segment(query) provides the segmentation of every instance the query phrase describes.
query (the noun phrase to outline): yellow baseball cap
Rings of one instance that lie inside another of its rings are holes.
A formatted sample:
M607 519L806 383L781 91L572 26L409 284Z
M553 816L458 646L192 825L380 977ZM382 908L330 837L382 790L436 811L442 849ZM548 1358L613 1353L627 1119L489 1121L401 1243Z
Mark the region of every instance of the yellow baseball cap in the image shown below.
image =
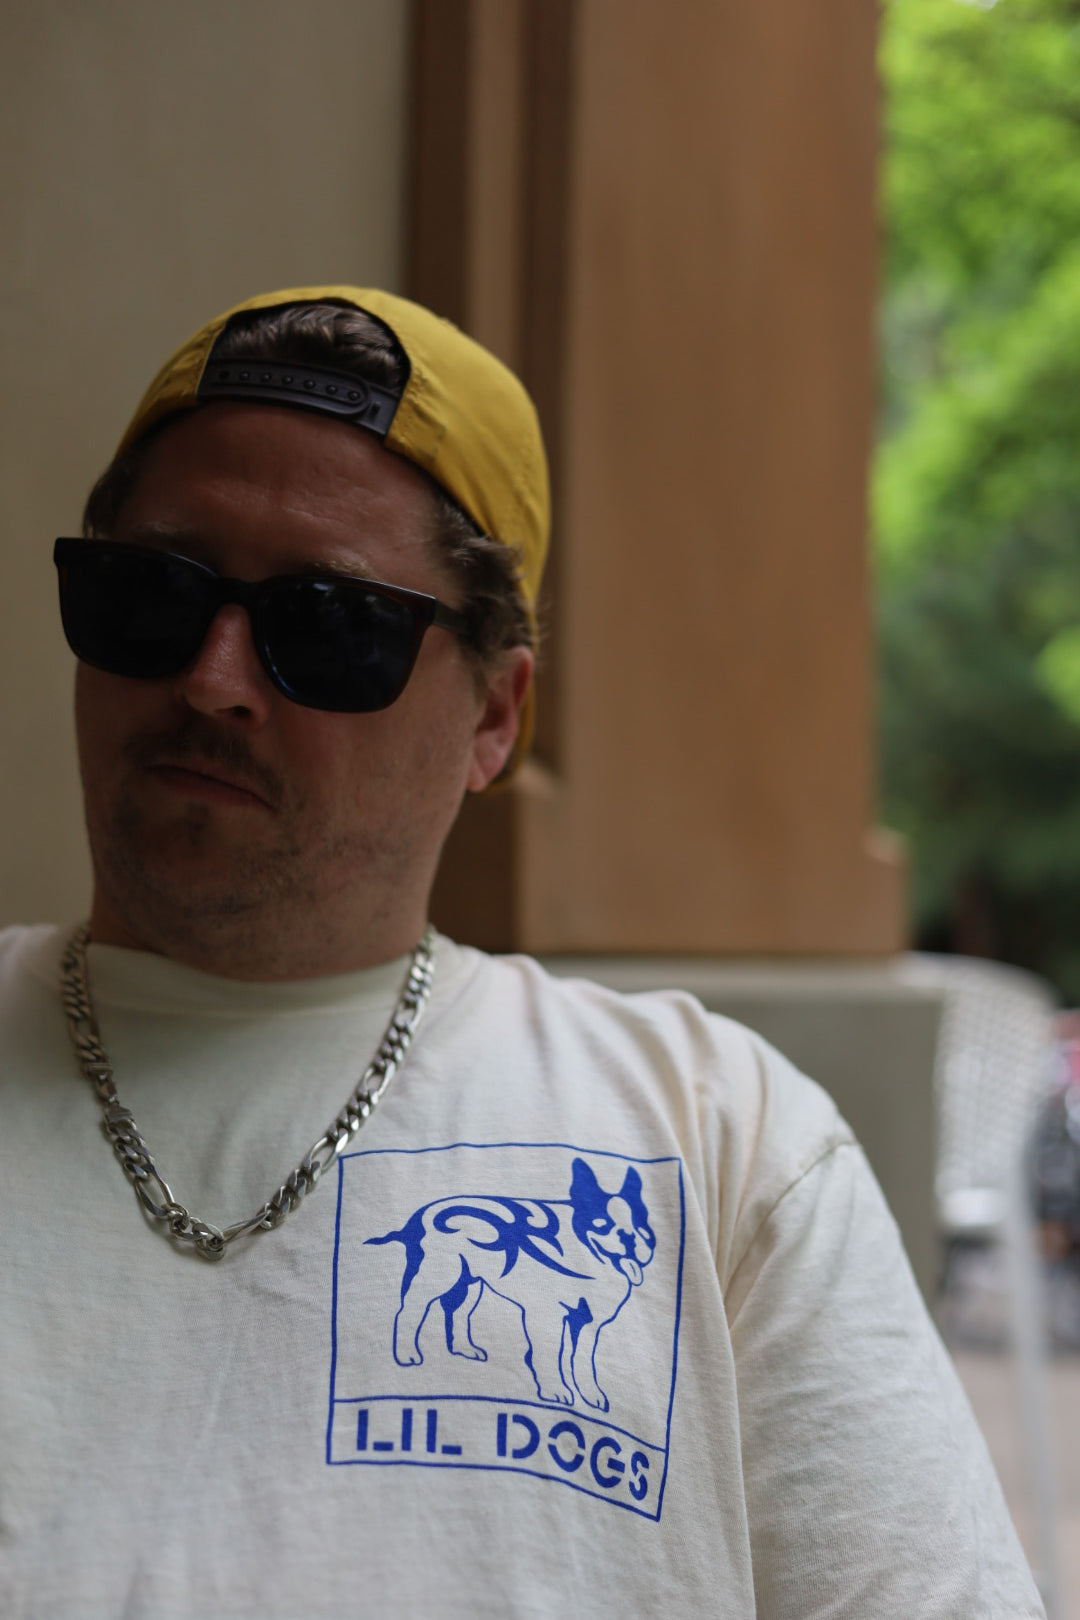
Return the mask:
M119 444L119 456L166 416L224 397L269 401L330 412L380 435L386 448L411 460L440 484L488 536L512 548L518 560L521 594L533 621L549 536L550 502L545 452L535 408L519 379L498 359L448 321L413 302L381 290L331 285L288 289L260 295L232 307L203 326L166 361L142 399ZM230 319L245 312L329 301L348 304L372 316L388 329L408 361L408 377L399 396L361 383L343 391L341 374L307 366L252 362L248 372L237 363L215 370L212 350ZM516 746L499 781L507 780L527 752L532 732L533 694L530 689Z

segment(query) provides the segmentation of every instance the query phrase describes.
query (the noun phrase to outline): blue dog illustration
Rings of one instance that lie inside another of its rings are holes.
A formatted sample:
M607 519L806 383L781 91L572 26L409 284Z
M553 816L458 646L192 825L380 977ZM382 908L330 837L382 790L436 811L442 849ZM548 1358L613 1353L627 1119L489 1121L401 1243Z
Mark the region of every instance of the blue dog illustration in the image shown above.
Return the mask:
M586 1405L607 1412L609 1403L596 1378L595 1359L598 1333L619 1313L652 1257L656 1247L637 1169L628 1167L619 1193L605 1193L587 1162L574 1158L569 1200L458 1196L420 1206L401 1229L367 1239L368 1244L402 1243L407 1251L400 1306L395 1318L393 1348L396 1361L403 1366L423 1363L418 1336L432 1304L438 1299L444 1311L447 1347L453 1355L485 1362L487 1352L472 1339L471 1320L485 1287L521 1310L528 1348L525 1358L541 1400L572 1406L576 1393Z

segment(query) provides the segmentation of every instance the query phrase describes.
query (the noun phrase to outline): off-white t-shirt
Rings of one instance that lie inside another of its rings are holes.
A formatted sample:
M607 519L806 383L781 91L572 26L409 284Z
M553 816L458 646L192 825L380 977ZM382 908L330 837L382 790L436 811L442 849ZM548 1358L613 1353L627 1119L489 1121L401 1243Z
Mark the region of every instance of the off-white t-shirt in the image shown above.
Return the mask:
M236 1246L217 1264L177 1250L145 1218L100 1128L100 1105L75 1065L56 987L62 936L39 928L0 934L0 1610L5 1616L207 1620L220 1616L544 1616L983 1617L1043 1614L979 1433L916 1290L892 1221L859 1149L828 1098L760 1040L680 994L621 997L591 984L553 980L528 958L490 958L439 940L434 993L412 1051L379 1108L341 1160L281 1227ZM152 955L91 945L91 986L118 1087L177 1197L219 1226L253 1214L333 1119L377 1046L408 964L328 980L262 986L215 979Z

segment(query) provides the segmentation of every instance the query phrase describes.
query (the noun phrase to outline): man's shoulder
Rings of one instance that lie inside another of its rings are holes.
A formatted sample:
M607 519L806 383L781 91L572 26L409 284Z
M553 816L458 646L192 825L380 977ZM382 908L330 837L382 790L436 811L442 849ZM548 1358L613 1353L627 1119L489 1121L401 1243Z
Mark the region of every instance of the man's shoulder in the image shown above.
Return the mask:
M764 1067L791 1075L799 1075L790 1062L751 1027L706 1007L696 994L679 988L621 990L561 965L556 967L528 954L492 955L469 951L479 967L478 979L483 992L526 1017L557 1020L570 1029L577 1028L615 1043L626 1038L647 1042L695 1060L722 1061L758 1072Z
M710 1116L722 1130L734 1127L748 1148L787 1143L799 1162L854 1140L830 1096L757 1032L734 1019L707 1009L695 995L681 989L619 991L586 977L557 971L528 955L484 957L477 988L512 1033L527 1034L557 1061L579 1057L593 1070L658 1089L692 1113L703 1127Z
M13 925L0 929L0 985L14 976L30 973L36 977L45 976L55 981L65 936L63 930L53 924L31 925Z
M60 984L60 962L68 932L53 925L17 926L0 929L0 1083L15 1082L17 1074L31 1069L41 1056L39 1044L42 1039L51 1040L64 1030Z
M579 1027L617 1040L622 1033L687 1041L703 1040L710 1046L720 1046L741 1055L761 1040L752 1030L734 1020L709 1011L697 996L680 988L619 989L590 976L586 967L579 972L571 959L557 964L526 953L490 954L464 946L451 946L457 962L471 965L477 990L521 1016L536 1021L548 1018L557 1019L568 1028Z

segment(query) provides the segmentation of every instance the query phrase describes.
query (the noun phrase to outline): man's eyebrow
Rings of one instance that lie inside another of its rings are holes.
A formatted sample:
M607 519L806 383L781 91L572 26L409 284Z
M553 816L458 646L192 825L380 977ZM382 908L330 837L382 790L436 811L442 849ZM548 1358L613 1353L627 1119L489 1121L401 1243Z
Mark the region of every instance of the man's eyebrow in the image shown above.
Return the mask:
M214 543L206 532L195 527L176 525L156 520L147 520L132 527L126 536L132 543L149 545L166 544L171 548L182 551L198 560L202 560L202 555L208 552Z
M360 579L375 580L379 577L378 572L368 560L362 557L334 555L319 559L306 559L276 571L292 575L308 575L315 576L328 573Z
M165 546L217 569L217 555L219 548L212 535L201 528L151 519L133 526L127 537L132 543ZM336 550L318 559L306 557L273 569L275 575L315 576L330 573L361 579L378 579L378 572L369 559L356 553L344 554Z
M139 542L145 539L167 539L171 541L190 541L198 538L201 532L194 527L172 524L163 521L148 519L134 526L131 532L132 541Z

